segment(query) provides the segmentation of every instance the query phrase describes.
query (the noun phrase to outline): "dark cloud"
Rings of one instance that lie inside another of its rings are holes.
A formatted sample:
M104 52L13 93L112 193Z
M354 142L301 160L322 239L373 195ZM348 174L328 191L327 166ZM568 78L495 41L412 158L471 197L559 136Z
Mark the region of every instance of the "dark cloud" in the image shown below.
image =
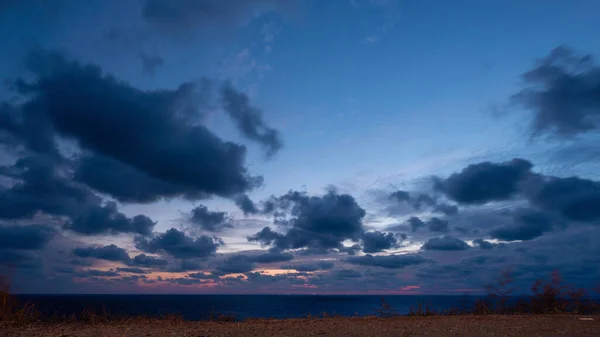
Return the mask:
M121 275L119 273L112 270L107 271L94 269L87 269L87 270L77 273L73 276L80 278L84 278L103 277L117 277Z
M71 182L66 171L66 167L49 156L29 156L17 160L14 165L0 167L0 175L12 180L14 184L8 188L0 187L0 218L11 219L31 218L39 212L52 215L67 216L74 216L85 211L86 207L97 203L101 200L87 189Z
M256 108L250 105L249 98L243 93L237 91L228 85L225 85L222 92L222 104L225 111L234 122L241 133L250 140L258 142L265 150L270 157L282 148L282 143L278 131L268 126L265 122L262 116L262 112Z
M121 278L114 280L117 282L123 282L135 284L141 280L144 280L144 282L147 278L147 276L143 275L128 275L130 276L119 277ZM148 282L151 283L153 282Z
M445 236L440 238L433 238L424 243L421 249L425 250L448 251L453 251L466 250L471 247L464 241L458 238L453 237L449 236Z
M551 217L541 212L524 209L516 212L513 218L513 223L495 229L490 232L491 237L502 241L529 240L536 238L551 230L553 225L553 221Z
M409 192L401 190L397 190L399 191L392 192L389 197L390 199L395 200L399 202L407 202L411 200L411 198Z
M175 284L182 285L193 285L202 284L206 282L205 280L196 279L192 278L169 278L164 280L164 281Z
M337 270L333 272L333 277L337 279L359 278L361 278L362 274L352 269L340 269L342 270Z
M129 263L130 258L127 251L113 244L101 247L74 248L72 252L76 256L84 258L93 258L105 260L110 261L116 261L125 263Z
M235 198L235 204L241 209L245 216L246 215L251 214L255 214L259 213L259 211L255 204L248 196L244 194Z
M152 238L135 237L135 244L136 248L148 253L165 252L176 258L198 258L207 257L215 254L217 249L222 243L219 239L208 236L203 236L196 238L189 237L185 233L174 228L170 228L166 233L156 234Z
M273 252L268 252L266 253L253 256L250 256L251 260L257 263L267 263L282 262L289 261L294 259L293 255L289 253Z
M535 177L530 183L526 185L524 193L533 204L549 212L557 212L563 217L568 220L586 222L596 220L600 218L600 182L574 177L563 178L549 177Z
M245 255L235 255L227 258L217 265L216 269L221 272L228 274L233 273L246 273L251 271L255 268L255 264L252 259Z
M197 29L211 25L229 26L234 25L241 20L247 19L256 14L256 11L263 12L286 8L293 4L295 0L230 0L226 1L216 0L146 0L144 4L142 12L143 18L151 24L159 28L162 32L174 35L188 35L193 33Z
M192 273L188 274L188 277L196 279L219 279L223 274L220 272L213 272L209 273Z
M535 207L551 214L557 214L565 220L583 222L593 222L600 218L600 182L576 177L555 177L531 173L532 163L522 159L513 159L512 161L498 164L485 162L468 166L459 173L455 173L447 179L438 179L436 183L437 187L453 199L459 202L467 204L480 204L491 201L506 201L517 195L524 197ZM511 236L512 231L518 236L540 235L550 228L538 222L535 226L522 221L498 234L502 236ZM523 232L528 230L533 231L529 235Z
M529 162L523 159L516 158L508 162L496 164L498 163L484 162L470 165L465 168L459 173L455 173L446 179L435 178L435 184L436 188L446 194L450 199L463 204L482 204L493 201L507 200L518 192L518 185L521 180L529 174L533 165Z
M368 254L364 256L354 257L347 258L346 260L348 263L357 265L379 267L390 269L399 269L404 268L409 266L418 265L429 262L431 261L419 255L412 254L398 255L376 256Z
M207 199L210 195L192 186L171 183L157 178L147 173L138 170L130 165L109 157L97 154L93 155L88 155L83 156L76 161L74 179L102 193L105 193L124 203L150 203L164 198L169 199L180 196L189 200Z
M410 227L412 231L412 232L416 232L418 229L426 226L425 222L423 222L420 218L416 217L410 217L407 221L407 222Z
M321 260L323 261L318 261L317 264L320 268L322 270L326 270L331 269L334 267L334 263L330 261L325 261Z
M195 259L181 259L179 267L169 269L170 272L183 272L188 271L199 270L203 268L203 263Z
M42 259L37 255L29 251L18 250L4 249L0 249L0 267L8 267L10 271L10 269L14 268L32 270L40 269L43 265Z
M162 67L165 63L163 58L158 55L148 55L144 53L141 53L140 56L142 65L143 73L150 76L153 76L158 68Z
M24 226L6 225L0 225L0 249L34 250L42 249L47 243L56 233L53 229L47 226L39 225L28 225Z
M538 60L534 68L523 74L522 78L527 86L513 97L516 103L529 110L533 113L532 131L536 135L543 133L549 133L562 137L569 137L597 129L600 125L600 68L595 63L593 56L588 54L578 54L566 47L560 46L551 51L549 55L542 59Z
M455 215L459 211L457 206L445 203L436 198L424 193L418 193L416 194L401 190L390 193L388 198L393 201L399 204L404 204L408 205L414 209L420 211L429 210L436 213L440 213L446 215Z
M95 235L105 233L132 233L144 235L150 235L155 225L154 221L144 215L139 215L129 218L117 211L117 206L115 202L108 202L102 206L92 206L87 209L85 213L77 216L70 222L65 224L64 228L85 235Z
M230 220L225 212L217 212L209 211L204 205L199 205L191 211L191 215L189 219L190 223L203 229L209 231L214 232L218 232L224 229L233 227Z
M459 208L457 206L443 203L439 203L434 206L433 211L439 213L443 214L447 216L455 215L459 212Z
M362 237L363 251L366 253L373 253L380 252L384 250L394 248L398 246L398 240L396 236L392 233L388 233L377 231L372 231L370 232L365 232Z
M14 122L1 124L0 128L14 137L19 137L25 145L39 153L55 152L54 138L61 136L73 140L83 149L110 158L130 167L129 173L139 171L145 176L131 180L136 183L158 180L167 183L156 188L147 188L141 192L161 190L167 186L168 197L174 196L173 187L180 186L179 195L189 195L190 190L203 194L230 197L249 190L261 184L263 178L249 176L244 165L246 150L244 146L221 140L202 125L192 122L198 117L192 113L196 105L198 84L184 83L174 90L142 91L103 73L99 67L69 61L59 54L37 52L30 55L28 66L34 76L32 82L18 81L17 87L25 100L13 110L20 111L21 119L0 118L0 121L10 120ZM96 181L94 189L109 194L117 188L105 188L97 181L106 181L111 175L105 172L105 177ZM9 109L3 108L1 114L6 115ZM141 194L144 201L149 199L146 194Z
M447 220L443 220L436 217L433 217L427 221L427 226L430 231L435 232L446 232L449 230L448 226L448 222Z
M280 266L281 269L294 270L298 271L299 272L309 272L323 270L328 270L333 268L334 267L334 263L329 261L319 261L315 263L294 264L292 265L284 265Z
M116 268L116 271L121 272L131 273L136 274L147 274L150 272L148 271L140 268L136 268L134 267L132 268Z
M168 261L164 259L158 258L153 256L149 256L145 254L141 254L136 256L132 259L132 265L143 267L157 267L164 266L168 264Z
M354 198L347 194L338 194L334 191L330 191L322 197L310 197L303 193L291 192L277 199L277 208L286 208L291 207L289 220L279 221L289 230L284 234L276 233L267 226L260 232L247 238L251 241L257 241L264 245L270 245L281 250L303 248L316 248L321 249L342 248L342 242L346 240L359 241L364 230L362 220L366 213L356 202Z

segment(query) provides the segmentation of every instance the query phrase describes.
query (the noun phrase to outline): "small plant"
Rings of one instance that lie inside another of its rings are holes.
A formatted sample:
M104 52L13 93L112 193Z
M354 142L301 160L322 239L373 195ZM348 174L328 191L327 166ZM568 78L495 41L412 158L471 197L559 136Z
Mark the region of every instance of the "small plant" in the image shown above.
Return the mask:
M488 296L492 299L495 304L495 312L499 314L504 314L510 312L510 308L507 308L507 301L508 297L513 293L514 289L511 285L513 281L512 270L510 269L504 269L501 274L498 280L485 286Z
M30 323L39 319L40 315L35 305L29 303L21 304L15 297L11 295L8 279L0 274L0 322L4 323L21 324Z
M380 300L380 306L376 309L375 310L378 316L384 318L386 318L398 316L397 312L396 312L390 304L382 297Z
M408 316L431 316L439 314L432 308L427 304L423 305L423 303L419 302L416 307L412 307L409 312Z

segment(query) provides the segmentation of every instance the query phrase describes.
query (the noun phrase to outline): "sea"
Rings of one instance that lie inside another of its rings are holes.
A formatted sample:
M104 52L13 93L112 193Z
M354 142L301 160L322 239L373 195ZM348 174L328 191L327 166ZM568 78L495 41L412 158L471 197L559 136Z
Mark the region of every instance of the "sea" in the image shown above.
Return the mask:
M324 314L346 316L367 316L378 315L378 309L382 309L382 299L388 305L387 312L402 315L406 315L420 303L438 311L452 308L465 309L472 308L476 300L485 298L480 296L402 295L279 295L18 295L19 301L35 305L43 315L77 315L86 310L103 311L120 316L159 316L167 314L181 315L185 320L202 320L219 315L228 315L237 319L258 318L300 318L310 316L318 316Z

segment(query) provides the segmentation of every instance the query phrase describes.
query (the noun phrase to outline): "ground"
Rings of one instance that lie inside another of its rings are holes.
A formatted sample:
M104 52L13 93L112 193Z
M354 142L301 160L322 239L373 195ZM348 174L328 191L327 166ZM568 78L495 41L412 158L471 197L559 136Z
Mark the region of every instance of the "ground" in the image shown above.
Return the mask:
M0 336L108 336L112 337L123 336L191 336L195 337L206 336L385 336L534 336L600 336L600 316L590 316L566 316L491 316L416 317L380 318L336 318L314 319L260 320L240 322L215 322L155 321L112 323L34 323L29 325L0 327Z

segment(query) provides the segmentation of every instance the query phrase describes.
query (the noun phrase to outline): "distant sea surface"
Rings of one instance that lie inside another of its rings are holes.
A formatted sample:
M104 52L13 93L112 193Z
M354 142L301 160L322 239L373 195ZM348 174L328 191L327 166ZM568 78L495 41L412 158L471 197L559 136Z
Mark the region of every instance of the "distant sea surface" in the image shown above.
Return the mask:
M472 308L475 301L484 297L472 296L404 296L350 295L20 295L19 300L35 305L42 313L63 315L79 314L85 309L99 310L103 308L111 314L127 316L139 315L156 316L169 313L182 315L185 320L201 320L209 318L211 313L233 315L238 319L253 318L299 318L307 315L336 314L343 316L358 316L376 315L376 309L381 308L381 299L385 300L396 313L403 315L408 314L411 308L421 303L437 310L453 308Z

